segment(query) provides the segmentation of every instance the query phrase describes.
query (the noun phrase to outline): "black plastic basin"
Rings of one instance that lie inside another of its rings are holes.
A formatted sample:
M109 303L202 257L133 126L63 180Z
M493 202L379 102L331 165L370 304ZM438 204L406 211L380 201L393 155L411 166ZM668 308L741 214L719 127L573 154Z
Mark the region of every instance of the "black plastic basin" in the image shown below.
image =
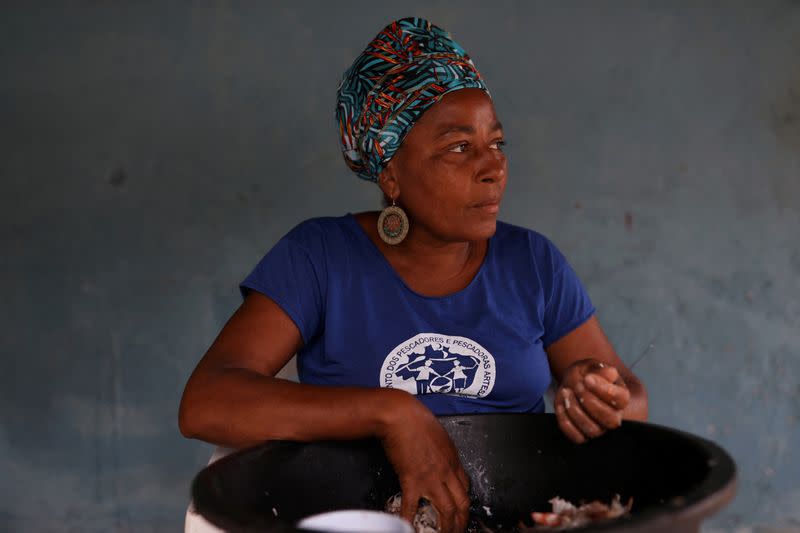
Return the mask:
M709 441L683 432L647 423L625 422L622 427L584 445L574 445L559 431L553 414L491 414L439 417L442 424L453 439L471 481L471 526L480 522L496 531L512 531L521 519L529 521L531 510L549 511L549 499L558 496L574 502L596 500L610 501L615 494L634 499L631 516L574 530L587 531L696 532L702 520L722 508L735 494L736 474L734 461L723 449ZM377 440L364 441L307 443L271 442L230 455L202 470L193 481L192 494L196 510L208 520L228 531L292 531L299 518L335 509L383 509L387 499L399 491L398 481Z

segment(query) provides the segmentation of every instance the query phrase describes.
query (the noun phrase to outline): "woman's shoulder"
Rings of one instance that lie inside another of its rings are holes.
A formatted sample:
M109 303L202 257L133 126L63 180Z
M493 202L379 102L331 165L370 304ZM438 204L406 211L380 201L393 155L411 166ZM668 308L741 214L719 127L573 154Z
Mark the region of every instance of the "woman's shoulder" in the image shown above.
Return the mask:
M510 261L523 269L531 268L538 272L543 279L550 278L560 272L568 262L567 258L551 239L540 232L524 227L498 221L496 236L495 255L506 267Z
M308 246L317 246L325 244L323 243L341 239L352 234L352 226L353 222L351 214L340 216L331 216L315 217L304 220L298 223L285 234L284 238L297 244Z
M333 229L344 227L351 223L352 214L337 216L323 216L308 218L297 223L289 232L289 234L299 233L299 234L324 232Z
M514 248L519 249L521 244L526 244L530 251L537 255L544 253L552 253L552 251L557 249L554 243L545 235L535 230L525 227L497 220L495 240L498 246Z

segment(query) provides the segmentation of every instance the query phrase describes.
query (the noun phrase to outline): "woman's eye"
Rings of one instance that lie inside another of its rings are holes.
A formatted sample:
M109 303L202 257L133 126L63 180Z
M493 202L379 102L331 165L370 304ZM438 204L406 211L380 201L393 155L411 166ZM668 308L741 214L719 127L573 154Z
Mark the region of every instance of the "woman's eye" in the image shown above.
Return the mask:
M464 153L468 151L470 147L470 142L462 142L448 149L448 151L456 153ZM502 140L493 142L489 146L491 148L499 151L503 151L503 147L505 146L506 142Z

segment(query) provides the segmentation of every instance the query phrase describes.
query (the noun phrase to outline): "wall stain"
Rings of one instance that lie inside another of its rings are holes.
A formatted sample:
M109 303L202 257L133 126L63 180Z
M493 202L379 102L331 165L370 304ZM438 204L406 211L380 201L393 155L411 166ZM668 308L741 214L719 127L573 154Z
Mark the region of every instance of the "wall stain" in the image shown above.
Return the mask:
M786 149L796 158L800 158L800 70L796 70L789 80L783 90L778 93L770 108L769 126L779 145ZM776 204L782 208L800 209L800 182L794 172L787 173L773 173L769 175ZM797 54L800 58L800 42Z
M800 153L800 70L793 75L784 91L778 95L771 108L770 126L773 132L780 142L795 152Z
M119 166L112 170L108 178L108 183L113 187L118 189L124 186L127 181L128 177L123 167Z
M624 217L624 224L625 228L629 231L633 229L633 214L630 212L625 212Z

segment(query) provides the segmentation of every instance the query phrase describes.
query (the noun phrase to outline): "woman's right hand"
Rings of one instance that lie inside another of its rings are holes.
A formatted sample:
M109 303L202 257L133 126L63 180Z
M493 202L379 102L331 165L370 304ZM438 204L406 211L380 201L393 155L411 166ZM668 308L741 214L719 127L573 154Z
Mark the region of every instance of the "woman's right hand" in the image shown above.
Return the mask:
M624 381L615 367L594 359L582 359L572 364L565 372L554 402L557 421L564 434L574 442L581 443L600 436L608 431L619 427L622 423L624 411L630 400L630 394Z
M470 502L468 494L469 480L461 464L455 447L447 433L432 413L420 402L408 393L397 394L396 408L392 410L395 415L387 425L381 439L386 454L399 478L402 494L401 517L412 522L421 497L428 499L438 511L441 533L462 533L466 528Z

